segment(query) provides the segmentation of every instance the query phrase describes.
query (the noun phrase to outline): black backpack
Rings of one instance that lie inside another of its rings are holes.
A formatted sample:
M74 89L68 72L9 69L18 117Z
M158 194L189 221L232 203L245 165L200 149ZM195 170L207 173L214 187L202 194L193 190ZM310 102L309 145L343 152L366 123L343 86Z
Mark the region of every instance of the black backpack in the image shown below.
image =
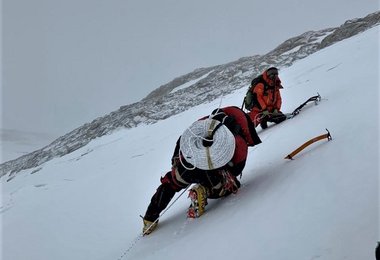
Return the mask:
M265 91L267 88L266 83L264 80L262 75L258 75L260 76L254 78L251 82L251 83L250 87L249 87L243 102L245 109L250 110L254 107L257 106L260 108L261 107L257 100L257 97L255 93L253 93L254 86L255 88L258 83L263 83L265 87L264 88Z

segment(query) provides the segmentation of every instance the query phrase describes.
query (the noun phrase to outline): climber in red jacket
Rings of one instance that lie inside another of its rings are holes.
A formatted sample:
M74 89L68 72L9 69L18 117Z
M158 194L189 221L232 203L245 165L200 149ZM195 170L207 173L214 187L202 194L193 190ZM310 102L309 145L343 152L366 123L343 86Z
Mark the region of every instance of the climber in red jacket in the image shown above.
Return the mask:
M189 191L189 196L191 200L191 204L188 210L188 217L195 218L200 216L204 213L208 198L214 199L230 195L232 193L236 193L240 186L237 176L241 175L246 163L248 151L248 146L253 146L261 143L254 126L247 114L239 108L235 107L227 107L214 110L210 116L206 116L195 122L181 135L177 142L172 159L172 169L161 178L161 183L152 197L151 201L143 218L143 234L148 235L157 227L159 215L167 206L176 192L186 188L192 184L194 184Z

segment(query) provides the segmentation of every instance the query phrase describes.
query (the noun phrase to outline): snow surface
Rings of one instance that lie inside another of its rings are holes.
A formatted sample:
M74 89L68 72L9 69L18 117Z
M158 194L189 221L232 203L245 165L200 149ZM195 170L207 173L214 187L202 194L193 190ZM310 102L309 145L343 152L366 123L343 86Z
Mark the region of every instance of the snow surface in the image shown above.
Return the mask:
M162 217L156 232L141 238L142 221L139 215L143 215L162 175L170 168L170 160L177 138L191 123L220 105L240 105L246 89L241 89L232 94L210 103L201 105L152 125L144 125L128 130L121 130L93 141L86 146L68 155L49 161L39 168L24 171L8 182L2 177L2 203L1 210L2 260L133 259L242 259L279 260L346 259L351 260L374 259L374 251L379 235L379 25L363 33L324 49L280 71L283 84L283 112L290 112L307 98L319 92L323 98L318 106L308 105L297 117L263 131L258 126L258 131L263 143L250 149L247 164L241 180L243 186L237 194L220 200L210 200L205 215L196 220L186 219L186 212L189 202L186 191ZM310 146L295 157L294 161L284 160L285 156L309 139L326 132L325 128L329 129L334 139L330 142L323 140Z
M199 81L205 78L211 73L213 72L213 70L209 72L202 76L197 79L192 80L181 85L173 89L170 93L174 93L178 91L186 88L191 86L195 84Z

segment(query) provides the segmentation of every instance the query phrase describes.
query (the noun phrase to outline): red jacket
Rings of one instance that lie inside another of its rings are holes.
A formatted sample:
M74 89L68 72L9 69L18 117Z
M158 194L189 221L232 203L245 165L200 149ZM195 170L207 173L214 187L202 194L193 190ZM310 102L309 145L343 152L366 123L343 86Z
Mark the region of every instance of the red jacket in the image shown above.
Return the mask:
M233 119L230 123L224 123L235 136L235 151L232 160L231 159L232 164L230 167L230 171L236 176L241 173L245 165L248 153L248 146L254 146L261 143L261 141L255 129L254 125L247 114L239 108L234 106L230 106L214 110L212 113L212 118L223 122L225 115Z
M261 141L256 132L255 127L252 123L248 115L243 111L239 108L234 106L228 106L230 107L225 107L220 109L220 111L223 111L227 116L231 116L236 120L236 124L240 126L242 130L241 134L246 142L248 146L253 146L258 144L262 142Z

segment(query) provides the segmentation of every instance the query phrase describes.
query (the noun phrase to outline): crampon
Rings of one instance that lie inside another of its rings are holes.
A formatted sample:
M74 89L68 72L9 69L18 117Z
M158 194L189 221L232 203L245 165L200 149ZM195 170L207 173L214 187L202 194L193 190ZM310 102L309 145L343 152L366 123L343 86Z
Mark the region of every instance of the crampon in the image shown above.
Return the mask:
M205 206L207 205L207 197L206 188L200 185L195 185L194 187L189 190L189 194L188 197L190 198L191 202L187 212L187 217L190 218L197 218L204 214L205 210Z

